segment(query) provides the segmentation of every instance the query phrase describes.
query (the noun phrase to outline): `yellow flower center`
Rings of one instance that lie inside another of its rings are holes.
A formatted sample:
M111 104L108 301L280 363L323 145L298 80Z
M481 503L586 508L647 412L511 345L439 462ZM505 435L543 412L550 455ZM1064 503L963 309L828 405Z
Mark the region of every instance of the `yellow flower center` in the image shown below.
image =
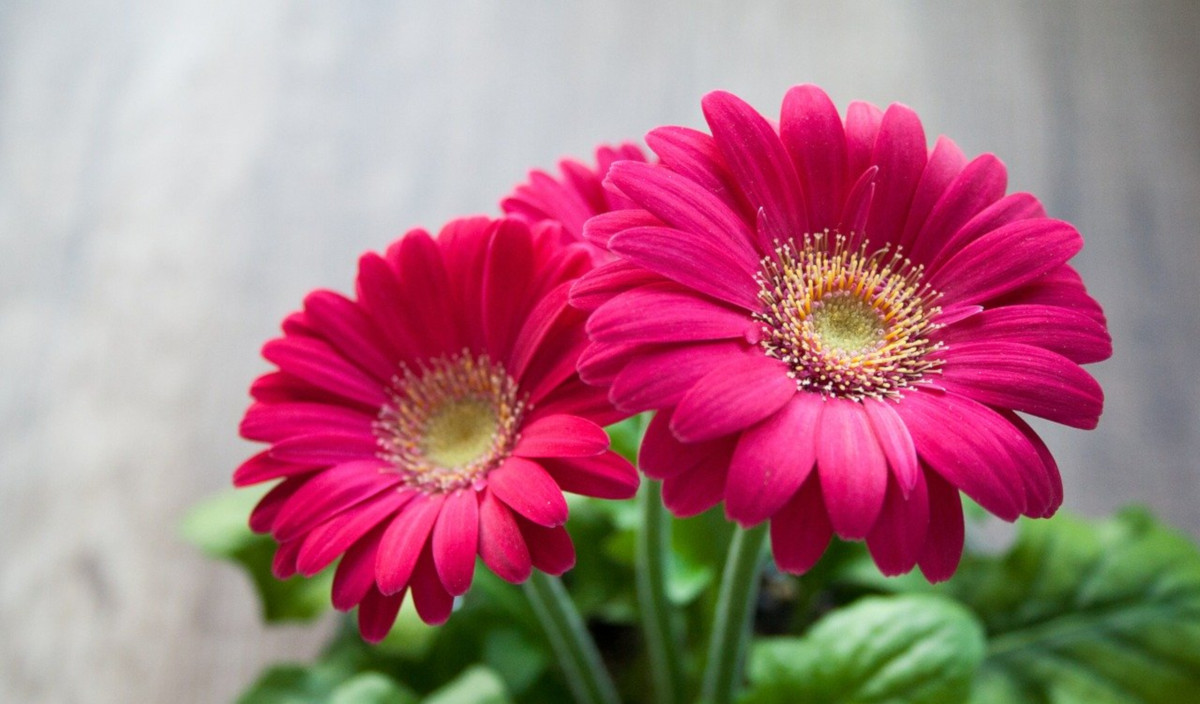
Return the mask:
M389 461L411 486L430 493L444 492L473 485L504 460L517 440L517 433L526 405L518 396L517 384L499 364L482 355L477 358L465 351L450 358L439 358L421 366L418 373L406 367L393 379L389 404L383 407L374 426L381 457Z
M935 372L940 362L928 358L937 345L930 342L929 335L937 326L930 321L941 311L934 304L940 295L922 283L923 269L886 246L869 254L865 245L851 250L844 235L826 232L805 236L801 243L777 244L774 255L763 258L758 278L762 308L754 317L763 324L760 343L767 355L787 363L798 388L849 399L896 397L902 389L921 380L927 373Z

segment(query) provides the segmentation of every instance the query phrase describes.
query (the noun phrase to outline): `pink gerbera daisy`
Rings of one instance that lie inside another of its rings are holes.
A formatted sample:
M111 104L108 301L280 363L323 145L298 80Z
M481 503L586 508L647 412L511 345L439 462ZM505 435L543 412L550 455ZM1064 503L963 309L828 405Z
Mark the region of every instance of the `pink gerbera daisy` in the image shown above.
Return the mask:
M564 242L584 242L584 223L592 216L610 211L637 207L629 199L602 181L611 164L619 160L646 161L642 149L631 143L624 143L615 147L601 146L596 149L595 156L597 168L592 168L574 159L564 159L558 164L561 175L559 179L541 170L531 171L527 182L517 186L512 193L502 199L501 206L507 215L532 223L557 223L561 225ZM612 259L601 241L590 249L599 261Z
M624 499L636 492L637 474L630 464L610 450L603 426L618 418L602 393L578 380L575 363L585 342L582 313L566 305L568 285L591 264L582 246L560 246L553 228L530 227L520 221L475 218L450 222L435 239L422 230L412 230L381 255L366 253L361 259L355 299L320 290L306 297L303 310L285 319L282 337L266 343L262 354L280 368L259 378L250 389L255 399L240 427L243 437L271 444L236 470L233 481L239 486L283 478L254 509L250 526L279 540L273 571L280 577L316 574L340 557L332 588L332 604L343 611L358 605L360 629L365 639L376 642L388 632L407 591L423 621L439 624L449 616L454 598L470 588L477 554L499 576L514 583L528 578L532 567L557 575L574 565L574 548L563 526L568 514L562 491Z
M580 361L584 380L611 385L610 400L627 413L657 408L639 458L646 474L663 480L664 503L676 514L690 516L724 500L727 515L747 527L769 519L773 553L780 568L800 573L814 565L832 536L863 540L884 574L904 573L918 564L929 580L945 580L956 569L964 537L959 490L1004 520L1052 515L1063 500L1060 475L1049 451L1016 410L1080 428L1095 427L1102 407L1102 389L1080 366L1112 354L1104 316L1067 261L1081 248L1081 237L1070 224L1049 218L1033 195L1006 192L1006 168L990 153L970 160L944 136L929 150L920 120L908 107L852 103L843 121L826 93L810 85L789 90L776 126L733 95L716 91L702 101L711 135L675 126L654 130L646 138L661 164L616 162L608 180L640 207L594 217L586 229L623 259L603 265L576 284L572 301L593 311L587 327L593 342Z

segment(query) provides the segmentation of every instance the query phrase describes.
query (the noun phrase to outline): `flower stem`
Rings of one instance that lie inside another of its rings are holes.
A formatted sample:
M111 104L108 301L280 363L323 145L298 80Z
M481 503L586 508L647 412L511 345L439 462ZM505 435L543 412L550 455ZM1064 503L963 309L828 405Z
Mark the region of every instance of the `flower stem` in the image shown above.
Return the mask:
M729 549L720 587L700 701L706 704L729 704L739 683L750 627L750 617L758 594L760 561L767 532L767 522L751 528L735 530L734 537Z
M659 704L674 704L682 700L680 689L683 680L680 656L681 651L672 621L674 610L666 595L666 575L670 525L661 497L661 487L658 482L646 480L641 498L642 520L635 548L637 597L642 627L647 647L655 700Z
M604 665L598 650L575 606L559 579L535 570L525 585L525 591L537 616L548 636L553 649L566 676L566 680L578 704L620 704L616 688Z

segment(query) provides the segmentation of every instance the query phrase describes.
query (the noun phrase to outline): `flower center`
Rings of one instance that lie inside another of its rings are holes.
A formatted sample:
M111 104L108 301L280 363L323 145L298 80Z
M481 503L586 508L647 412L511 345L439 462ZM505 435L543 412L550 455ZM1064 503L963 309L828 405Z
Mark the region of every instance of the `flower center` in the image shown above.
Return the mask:
M763 324L760 343L767 354L788 364L799 388L851 400L892 397L941 365L927 357L938 345L930 342L929 335L937 326L930 321L941 310L934 305L940 295L922 283L923 269L887 246L869 254L865 245L851 250L844 235L826 232L805 236L799 249L794 243L776 244L775 255L763 258L758 278L763 309L753 317Z
M390 462L412 487L432 494L474 485L506 458L516 440L517 430L526 405L518 396L517 384L498 363L494 363L485 355L475 357L465 350L454 357L434 359L416 372L406 366L392 381L389 403L383 407L374 426L381 457Z

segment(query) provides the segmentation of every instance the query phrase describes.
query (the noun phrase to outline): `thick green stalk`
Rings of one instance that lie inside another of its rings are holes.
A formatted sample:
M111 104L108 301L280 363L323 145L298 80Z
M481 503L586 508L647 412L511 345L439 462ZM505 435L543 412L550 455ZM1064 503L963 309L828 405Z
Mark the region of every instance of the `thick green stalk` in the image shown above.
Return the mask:
M559 579L535 570L525 585L525 591L538 618L547 634L575 698L578 704L620 704L614 683L606 669L598 650L575 606Z
M758 595L761 557L769 524L765 522L752 528L735 530L723 573L716 609L701 693L701 701L705 704L729 704L739 683L750 632L750 618Z
M642 522L638 532L635 552L637 597L642 627L647 648L655 700L659 704L675 704L683 699L680 690L683 681L680 645L673 626L674 609L666 594L666 579L670 524L661 496L661 486L657 481L646 480L641 496Z

